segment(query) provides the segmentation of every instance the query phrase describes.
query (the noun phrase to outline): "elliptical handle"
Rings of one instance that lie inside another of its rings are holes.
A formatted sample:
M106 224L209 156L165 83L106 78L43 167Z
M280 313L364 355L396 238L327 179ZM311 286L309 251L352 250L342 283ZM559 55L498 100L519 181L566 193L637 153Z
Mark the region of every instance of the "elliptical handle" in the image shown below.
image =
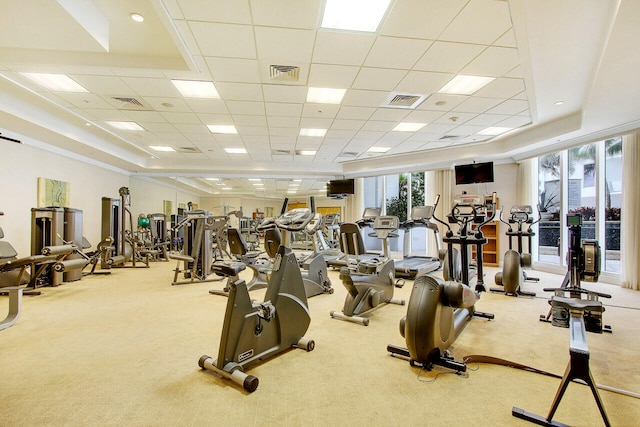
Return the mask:
M448 231L452 232L450 225L447 223L439 219L436 215L436 211L440 198L440 194L437 194L434 202L432 218L436 220L438 222L442 224L446 227Z
M496 207L497 193L494 191L492 195L492 212L491 216L486 217L484 221L477 225L476 229L480 232L481 232L481 227L494 220L496 211Z
M283 202L283 203L280 214L281 215L285 214L286 211L288 206L288 198L285 198Z

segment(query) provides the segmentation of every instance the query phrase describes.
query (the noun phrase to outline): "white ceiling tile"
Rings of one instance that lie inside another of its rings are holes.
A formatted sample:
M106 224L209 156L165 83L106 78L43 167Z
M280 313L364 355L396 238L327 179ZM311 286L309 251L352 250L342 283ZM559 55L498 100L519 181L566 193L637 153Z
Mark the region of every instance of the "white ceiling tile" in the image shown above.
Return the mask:
M176 123L175 128L184 135L189 137L198 134L202 135L206 135L209 139L211 134L206 126L201 123L193 124L186 124Z
M465 123L478 115L474 113L466 113L451 111L442 115L441 117L434 121L435 123L459 125Z
M94 75L72 74L71 78L90 92L94 94L108 95L112 96L130 93L132 90L123 80L116 76Z
M233 125L234 123L231 115L219 114L198 114L200 121L205 124L228 125Z
M449 124L432 122L423 128L417 133L422 134L440 134L438 135L446 134L453 130L457 125L453 124Z
M411 110L406 109L388 108L379 108L370 116L369 120L396 122L402 121L410 112Z
M376 141L383 136L387 132L381 131L369 131L361 130L355 135L354 140L365 140L370 142L374 142Z
M519 65L519 59L517 49L513 48L499 47L489 47L465 67L461 70L461 74L496 77L500 77Z
M455 76L447 73L435 73L419 71L410 71L395 88L395 91L417 94L422 94L427 95L438 91L450 80Z
M167 121L160 113L153 111L125 111L125 113L130 119L139 123L146 122L163 122ZM186 114L192 115L192 113L188 113Z
M340 107L337 117L343 119L360 119L365 120L371 117L371 115L378 109L371 107L355 107L344 105Z
M233 121L239 131L238 127L243 127L247 126L254 127L258 126L260 127L265 126L266 128L267 124L266 116L262 115L249 115L237 114L233 116Z
M272 85L263 84L262 87L265 102L279 102L301 104L305 102L307 94L307 88L305 87L281 85L271 84Z
M398 122L369 120L364 125L361 129L363 131L373 131L388 132L392 130L397 124Z
M378 37L370 51L364 63L366 67L386 68L407 69L411 68L424 53L431 44L431 41L390 37Z
M184 99L184 101L194 113L199 113L222 114L229 114L225 104L223 100L219 99L208 99L190 98L188 99Z
M501 36L494 44L496 46L512 47L515 48L517 47L517 44L515 36L513 29L509 29L506 33Z
M511 70L503 76L505 77L514 78L518 78L522 79L524 78L522 72L522 70L520 66L518 66Z
M300 119L299 126L300 128L313 129L328 129L331 125L334 119L321 118L303 117Z
M434 93L432 94L417 107L418 110L444 111L448 111L456 108L460 104L465 101L470 97L462 95L454 95Z
M488 114L480 114L475 117L464 124L472 125L485 126L492 126L499 122L508 118L508 115Z
M328 31L318 30L312 58L313 63L318 63L348 65L353 65L358 66L362 65L371 47L375 41L375 35L355 33Z
M403 143L412 136L412 132L388 132L379 139L378 142L380 144L384 143L385 145L394 146Z
M517 116L512 116L502 121L496 123L495 126L505 127L512 128L516 128L530 124L531 124L531 119L529 116L525 116L515 115Z
M136 93L122 94L118 94L119 96L126 95L133 96L137 95L144 96L175 97L181 96L173 84L169 80L162 78L126 77L122 77L122 80Z
M358 74L353 85L354 89L376 90L383 91L392 91L407 74L406 70L385 69L379 68L362 68Z
M331 88L349 88L353 83L358 73L359 67L334 65L312 64L309 75L308 86L314 87Z
M340 105L322 104L322 105L311 103L305 103L302 113L302 116L306 118L314 118L331 119L335 118L337 114L340 109Z
M460 135L472 135L477 133L487 128L485 127L487 126L476 126L468 125L464 124L455 128L452 132L453 134Z
M266 125L266 118L264 126L250 126L240 125L236 127L238 131L242 136L242 138L251 141L255 142L255 138L262 140L264 136L268 137L269 133L269 129Z
M415 69L434 72L457 73L483 51L487 48L483 45L437 41L431 45L427 51L416 63Z
M227 101L227 106L230 113L234 115L264 115L265 113L264 102L248 101Z
M511 19L508 2L489 0L473 0L468 2L464 8L455 18L447 28L439 35L439 39L443 40L476 43L490 45L505 33L511 26Z
M265 102L265 109L267 114L273 116L300 117L302 114L303 104L288 103L270 102Z
M268 125L273 132L272 128L299 128L300 119L293 117L275 117L271 116L267 118Z
M177 127L170 123L165 122L161 122L152 123L154 122L144 123L144 127L148 132L157 133L177 133Z
M251 24L251 12L249 5L246 1L210 0L178 0L184 18L189 20L211 22L222 22L242 24Z
M221 97L226 100L253 101L263 101L263 98L261 85L257 84L243 83L219 82L216 86Z
M474 96L490 98L510 98L524 91L525 89L524 79L504 78L500 78L493 81L473 94Z
M161 115L168 121L172 123L202 123L200 119L197 114L191 113L169 112L162 112Z
M340 119L336 119L333 123L331 129L334 130L348 130L346 131L354 130L358 130L367 122L364 120L354 120Z
M274 149L287 149L294 148L297 141L297 135L293 136L276 136L270 136L271 146Z
M529 108L528 102L523 100L508 100L503 102L495 107L487 111L487 113L492 114L501 114L514 115L520 113L525 110Z
M99 120L110 121L126 121L128 118L123 111L112 109L92 109L90 114Z
M394 2L389 12L380 29L380 34L393 36L404 37L430 39L436 39L449 24L454 17L458 14L467 1L465 0L405 0Z
M465 112L482 113L494 107L504 100L497 98L484 98L477 96L469 96L465 101L458 105L455 109L457 111Z
M150 105L154 110L159 111L166 111L189 112L193 112L183 98L144 97L144 101Z
M388 92L382 91L361 90L351 89L346 92L341 105L364 107L378 107L384 103L389 94Z
M254 83L260 83L261 79L259 66L259 61L250 59L228 58L206 57L206 62L213 78L217 82L231 82Z
M256 59L257 57L254 39L254 33L252 27L244 25L228 24L211 23L195 21L190 21L189 26L194 36L198 42L200 51L203 56L213 56L239 58Z
M64 103L69 106L74 106L83 109L106 109L113 108L112 104L104 100L101 96L90 93L81 93L61 92L56 94L56 97L60 99Z
M315 35L314 31L308 30L265 27L254 27L258 58L263 59L285 61L281 65L287 65L287 61L307 63L311 62L311 55L313 48Z
M413 110L406 115L403 121L410 123L431 123L435 121L443 115L442 111Z
M251 9L254 25L277 27L287 27L309 29L316 29L320 20L322 0L298 0L294 1L286 0L251 0Z

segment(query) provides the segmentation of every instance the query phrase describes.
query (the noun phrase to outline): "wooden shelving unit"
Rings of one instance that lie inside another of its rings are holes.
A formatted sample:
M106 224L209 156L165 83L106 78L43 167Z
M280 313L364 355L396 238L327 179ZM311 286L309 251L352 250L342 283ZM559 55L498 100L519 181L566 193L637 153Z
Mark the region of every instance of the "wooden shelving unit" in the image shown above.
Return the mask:
M482 226L482 231L488 242L482 247L483 257L483 266L492 266L497 267L499 264L499 237L500 221L497 219ZM476 258L475 248L473 248L472 254L474 261ZM487 203L491 204L491 197L487 197ZM497 210L500 202L496 199L496 208ZM488 211L486 215L491 215L492 211Z

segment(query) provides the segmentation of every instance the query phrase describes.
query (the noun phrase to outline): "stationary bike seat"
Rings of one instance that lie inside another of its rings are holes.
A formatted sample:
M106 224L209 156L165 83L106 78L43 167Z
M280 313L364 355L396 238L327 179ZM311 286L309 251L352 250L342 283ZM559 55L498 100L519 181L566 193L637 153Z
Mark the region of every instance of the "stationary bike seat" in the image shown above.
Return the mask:
M242 271L246 269L246 264L238 261L224 260L218 260L213 263L211 267L212 272L218 275L228 277L233 277L237 275Z

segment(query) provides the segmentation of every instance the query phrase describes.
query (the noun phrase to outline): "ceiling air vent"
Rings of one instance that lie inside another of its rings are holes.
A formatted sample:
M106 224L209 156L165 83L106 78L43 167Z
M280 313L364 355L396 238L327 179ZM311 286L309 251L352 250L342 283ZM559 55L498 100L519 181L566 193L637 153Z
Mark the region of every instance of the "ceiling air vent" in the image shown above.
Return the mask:
M441 140L453 140L463 137L460 135L445 135L438 139Z
M381 107L391 108L408 109L414 109L419 105L426 99L426 95L416 94L405 94L401 93L393 92L387 98L384 104L381 105Z
M201 153L201 150L197 148L193 147L179 147L175 150L182 153Z
M126 110L147 111L153 110L147 105L141 101L133 97L117 96L111 97L111 99L116 102L114 103L118 109Z
M271 152L272 155L290 155L292 154L291 150L277 149L272 149Z
M270 74L269 76L270 80L285 81L299 81L299 74L300 70L298 66L276 65L270 65Z
M340 153L339 157L355 157L360 153L354 152L344 152Z

